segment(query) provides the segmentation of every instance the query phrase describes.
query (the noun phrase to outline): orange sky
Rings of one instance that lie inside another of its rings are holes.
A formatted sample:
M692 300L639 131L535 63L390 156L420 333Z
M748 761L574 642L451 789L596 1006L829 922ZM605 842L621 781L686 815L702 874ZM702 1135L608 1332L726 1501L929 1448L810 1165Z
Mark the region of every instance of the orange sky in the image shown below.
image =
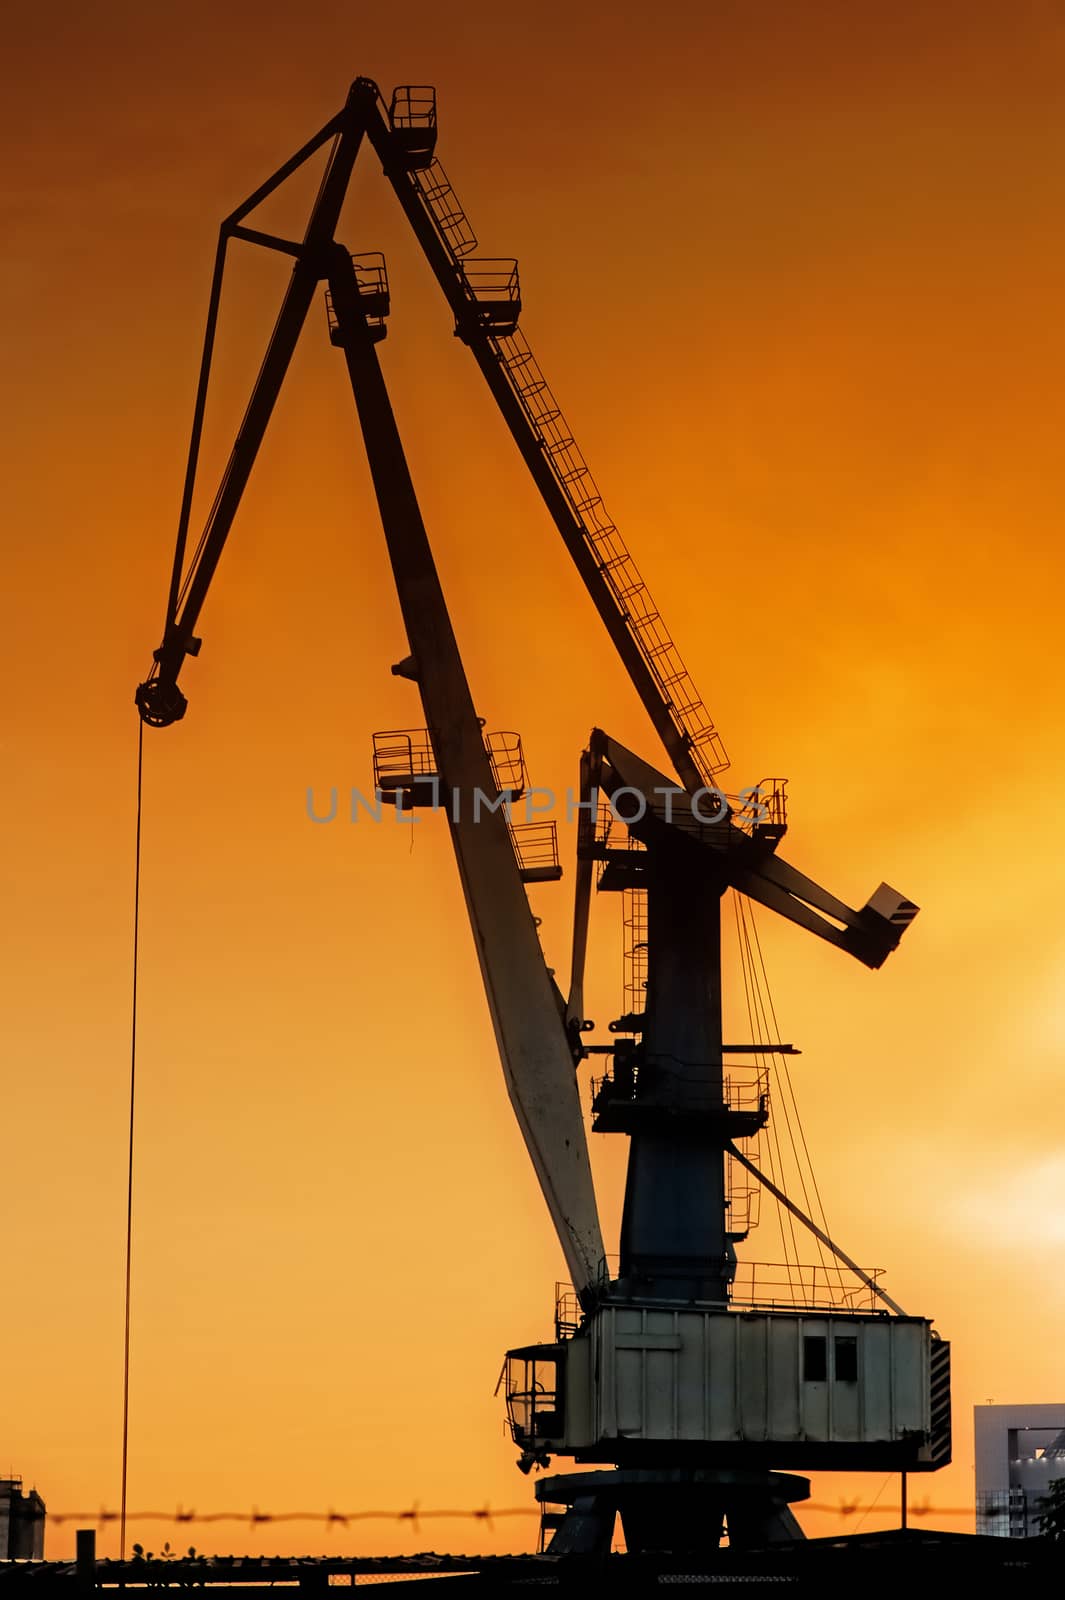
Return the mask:
M4 146L5 577L2 993L6 1300L0 1457L62 1511L117 1503L136 687L160 631L217 222L332 113L354 74L439 86L442 158L489 254L520 257L527 331L731 751L736 786L776 772L791 778L789 857L855 904L885 877L924 908L898 955L874 975L792 928L761 919L783 1031L804 1049L795 1080L830 1222L842 1245L955 1342L955 1466L912 1490L946 1508L971 1501L973 1401L1058 1400L1065 1161L1061 1135L1065 939L1057 930L1062 474L1063 17L1059 5L750 3L505 7L234 4L25 8L8 24ZM419 721L413 689L387 672L405 646L343 368L315 308L203 618L203 657L186 669L187 721L147 739L130 1506L281 1509L531 1504L491 1393L504 1348L547 1334L559 1256L502 1084L445 827L310 826L305 789L369 784L369 733ZM657 760L655 741L380 176L364 159L341 234L353 248L386 250L395 302L384 362L479 708L492 726L521 729L536 782L565 788L593 722ZM497 1525L197 1528L185 1538L205 1550L511 1548L534 1538L533 1518ZM211 487L268 330L286 267L237 247L206 453ZM589 1009L603 1023L620 1009L616 906L600 905ZM549 958L567 964L570 880L536 892ZM596 1141L605 1221L616 1227L624 1149ZM872 1497L884 1481L819 1478L815 1498ZM296 228L308 194L297 184L268 217ZM73 1549L67 1527L50 1530L50 1555ZM853 1525L807 1513L810 1532Z

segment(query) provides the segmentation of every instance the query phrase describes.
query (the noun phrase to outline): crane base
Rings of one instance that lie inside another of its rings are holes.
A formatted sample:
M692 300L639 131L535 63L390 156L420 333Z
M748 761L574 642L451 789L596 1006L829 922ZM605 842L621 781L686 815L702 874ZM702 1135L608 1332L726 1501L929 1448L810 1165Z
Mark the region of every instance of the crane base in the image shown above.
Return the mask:
M620 1516L628 1553L702 1553L719 1548L726 1530L731 1549L759 1548L769 1544L805 1538L789 1504L809 1498L809 1479L780 1473L736 1470L649 1468L599 1471L546 1477L535 1484L536 1497L542 1506L566 1506L564 1513L544 1511L544 1528L554 1530L548 1549L552 1555L610 1553L616 1520Z

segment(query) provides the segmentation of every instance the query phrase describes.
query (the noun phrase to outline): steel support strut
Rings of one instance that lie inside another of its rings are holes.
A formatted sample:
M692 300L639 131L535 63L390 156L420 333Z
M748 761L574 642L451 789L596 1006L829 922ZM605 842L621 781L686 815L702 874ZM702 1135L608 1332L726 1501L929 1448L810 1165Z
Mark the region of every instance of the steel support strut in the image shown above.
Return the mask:
M163 642L155 654L156 670L137 690L136 701L144 721L164 726L183 717L186 702L176 682L186 655L199 652L194 629L276 403L317 286L326 271L327 258L364 131L354 93L346 109L223 224L216 261L179 525L179 533ZM182 570L219 304L227 238L235 232L239 221L335 131L337 135L277 319L191 569L183 583Z

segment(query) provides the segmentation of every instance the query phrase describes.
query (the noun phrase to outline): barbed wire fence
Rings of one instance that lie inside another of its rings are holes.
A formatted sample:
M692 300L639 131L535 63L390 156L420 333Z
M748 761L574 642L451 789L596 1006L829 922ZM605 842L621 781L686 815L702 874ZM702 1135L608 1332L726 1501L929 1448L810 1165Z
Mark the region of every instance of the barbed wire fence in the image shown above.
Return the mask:
M249 1510L199 1511L179 1505L172 1510L126 1511L126 1522L155 1522L176 1525L234 1523L254 1528L262 1525L303 1522L329 1527L347 1527L360 1522L388 1521L419 1526L420 1522L444 1519L470 1520L491 1526L496 1519L529 1518L540 1520L540 1506L484 1506L468 1508L425 1508L414 1502L409 1508L394 1510L379 1509L306 1511L300 1510L266 1511L253 1507ZM837 1502L801 1501L799 1510L838 1516L841 1520L874 1512L878 1515L901 1516L902 1505L841 1499ZM79 1523L84 1526L103 1526L120 1521L120 1511L101 1508L95 1510L47 1512L49 1524ZM909 1502L906 1509L908 1518L938 1517L942 1518L975 1517L975 1507L946 1507L927 1502ZM995 1515L990 1509L984 1515Z

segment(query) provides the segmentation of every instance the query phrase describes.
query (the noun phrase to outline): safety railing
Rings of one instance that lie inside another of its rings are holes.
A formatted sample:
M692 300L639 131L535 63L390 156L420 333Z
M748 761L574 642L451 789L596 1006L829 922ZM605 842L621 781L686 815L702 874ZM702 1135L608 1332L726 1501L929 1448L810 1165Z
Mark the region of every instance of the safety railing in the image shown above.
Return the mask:
M588 825L582 812L578 849L604 861L611 852L627 849L642 849L646 847L629 833L626 819L629 808L634 823L653 810L682 832L705 837L704 830L727 822L750 837L778 841L787 830L787 779L765 779L736 796L712 786L689 798L679 787L671 797L624 795L615 805L603 790L596 791L594 822ZM725 848L732 836L724 833L719 843Z
M618 1057L612 1070L590 1080L593 1102L599 1099L636 1099L638 1093L649 1104L678 1104L691 1111L715 1111L719 1109L760 1114L768 1110L770 1090L768 1069L754 1065L732 1069L722 1077L721 1092L698 1089L686 1075L683 1066L669 1057L644 1055L626 1050Z
M500 336L514 331L521 312L520 286L517 261L506 259L467 258L461 262L461 272L468 296L474 305L483 324Z
M527 786L527 772L521 738L515 731L494 731L486 734L485 743L494 777L499 793L514 799L520 798Z
M556 1341L560 1342L572 1337L578 1332L584 1320L583 1314L577 1294L570 1285L556 1282L555 1289L555 1312L554 1317Z
M884 1303L873 1289L859 1280L842 1265L826 1264L769 1263L740 1261L736 1265L727 1303L729 1307L742 1310L772 1310L829 1314L884 1312ZM600 1258L596 1278L597 1290L607 1299L616 1288L620 1270L620 1256L609 1254ZM883 1276L883 1268L863 1269L875 1286Z
M373 767L375 786L385 792L409 786L412 779L424 779L436 776L437 765L428 730L424 729L376 731L373 735Z
M751 1309L839 1312L883 1311L883 1302L870 1287L854 1277L848 1270L837 1264L762 1263L741 1261L737 1265L730 1291L730 1305ZM867 1270L867 1275L875 1284L883 1275L883 1268Z
M553 820L529 823L511 823L510 832L519 868L525 882L552 881L562 876L556 826Z
M373 769L376 787L385 792L408 788L415 782L437 777L437 763L428 729L376 731L373 735ZM519 799L526 789L527 775L521 738L516 732L492 731L484 735L484 744L498 793L510 800Z
M385 321L390 311L390 291L384 257L379 251L351 257L355 274L360 304L368 326L383 333ZM325 300L329 334L332 344L342 344L342 336L331 290L326 289Z
M787 800L786 791L787 779L767 779L761 779L758 785L739 796L727 796L732 823L755 838L778 840L787 830Z
M402 152L404 164L413 173L431 166L437 135L437 120L435 91L431 86L407 85L398 87L393 94L389 110L389 120L395 147Z
M759 1225L763 1190L747 1168L726 1151L725 1160L725 1197L728 1210L728 1228L734 1235L746 1235ZM757 1166L759 1158L759 1134L755 1133L744 1140L744 1152Z
M437 119L435 87L426 85L403 85L396 88L393 93L389 111L389 120L392 131L415 129L425 130L437 128Z

